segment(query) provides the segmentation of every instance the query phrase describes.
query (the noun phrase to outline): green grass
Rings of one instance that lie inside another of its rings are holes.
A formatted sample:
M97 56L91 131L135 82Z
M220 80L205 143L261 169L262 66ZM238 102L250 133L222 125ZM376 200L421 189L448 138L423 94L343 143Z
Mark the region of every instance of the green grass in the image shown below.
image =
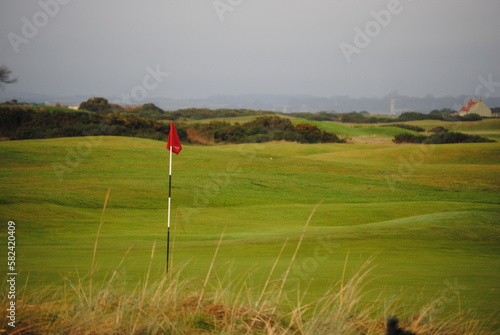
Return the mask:
M66 278L63 287L46 289L32 293L22 292L21 298L16 301L16 307L23 312L16 320L16 327L8 329L11 335L34 333L41 335L59 333L70 335L91 334L258 334L311 334L376 335L385 333L385 319L397 311L404 327L421 335L491 334L486 325L489 319L476 320L472 317L469 309L443 315L443 301L450 299L444 296L425 304L414 314L410 316L401 313L402 304L397 297L367 305L361 302L368 277L373 268L368 260L353 276L345 274L318 299L305 303L303 294L296 295L285 291L283 284L288 278L286 274L280 280L271 280L269 275L263 285L255 286L252 272L234 273L233 269L227 269L221 276L213 277L212 267L203 281L181 279L182 269L177 269L175 276L165 276L152 280L150 271L156 248L153 244L148 270L132 291L122 286L116 270L109 279L95 283L92 276L74 280ZM3 333L8 326L7 319L2 319L0 323ZM220 246L219 242L211 263L213 266ZM0 302L1 306L7 306L9 302L5 297ZM270 273L274 274L274 266Z
M346 137L354 140L359 139L366 143L375 142L381 139L387 144L387 140L392 138L399 133L406 132L414 134L420 134L417 132L397 127L391 127L391 123L364 124L344 123L329 121L319 121L309 120L292 116L280 115L280 117L285 117L290 119L293 124L304 123L315 124L322 130L330 132L342 137ZM500 119L485 119L481 121L461 122L451 122L435 120L429 120L402 122L395 122L418 126L424 128L427 132L438 126L446 128L450 131L461 132L483 136L496 140L500 140ZM238 122L242 123L254 120L262 115L256 115L252 116L247 116L231 118L222 118L198 120L193 120L188 122L194 122L207 123L213 121L224 121L232 123Z
M302 122L313 123L323 130L335 133L340 136L345 136L353 138L361 136L365 136L387 138L392 138L399 133L406 132L414 134L419 134L416 132L396 127L391 127L391 123L381 124L350 124L334 122L324 122L295 119L294 123ZM500 135L500 119L486 119L481 121L463 122L450 122L435 120L429 120L402 122L405 124L417 126L424 128L427 132L434 128L439 126L448 129L449 131L462 132L470 134L476 134L494 139L498 139Z
M478 131L500 131L500 119L485 119L481 121L455 122L450 122L435 120L427 120L406 122L406 123L419 126L429 130L437 126L441 126L450 130L451 131L467 132Z
M305 304L321 297L341 279L347 257L346 275L352 275L371 257L373 268L362 299L363 304L399 298L404 315L418 313L420 306L442 297L446 313L470 309L484 316L498 312L500 268L499 189L499 169L500 144L490 143L423 146L409 145L315 144L269 143L200 147L186 145L180 155L174 157L172 234L174 270L183 267L182 278L202 281L207 273L221 233L226 230L213 269L214 278L226 276L229 266L237 279L245 275L256 288L264 283L285 242L289 239L277 264L272 280L277 280L285 273L311 210L319 201L323 201L311 221L285 287L288 293L300 289ZM89 274L95 239L107 190L111 191L98 244L96 281L109 278L123 260L118 277L131 290L148 270L152 246L156 242L156 251L151 270L154 280L164 272L168 184L168 153L163 142L119 137L1 141L0 214L3 242L8 220L16 221L17 260L21 283L29 276L27 288L31 292L48 285L61 285L66 277L74 279ZM0 259L6 259L6 248L2 248ZM325 127L346 126L326 122Z

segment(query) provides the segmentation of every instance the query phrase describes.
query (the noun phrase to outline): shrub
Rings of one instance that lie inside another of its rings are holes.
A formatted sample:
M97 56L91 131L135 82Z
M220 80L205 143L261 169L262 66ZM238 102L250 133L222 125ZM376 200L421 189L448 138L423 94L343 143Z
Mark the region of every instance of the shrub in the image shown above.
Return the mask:
M405 112L400 115L397 120L399 121L403 121L424 120L443 120L443 116L441 115L431 114L427 114L415 112Z
M394 137L393 142L398 144L405 143L422 143L427 137L423 135L415 135L408 133L401 133L399 134L398 134Z
M462 121L478 121L482 120L482 117L480 115L473 113L469 114L467 114L462 117L461 118Z
M254 120L243 124L244 127L257 128L261 128L274 131L278 130L287 131L293 131L294 127L291 122L289 118L282 118L278 116L263 116L257 118Z
M470 135L462 133L456 132L443 132L437 133L432 135L426 139L424 143L437 144L460 143L470 143L491 142L495 142L495 141L480 136L474 135Z
M442 132L436 133L428 137L423 135L415 135L407 133L398 134L394 137L393 142L398 144L403 143L413 143L436 144L463 143L493 142L495 141L480 136L464 134L465 133L443 131Z
M162 118L170 120L177 120L182 118L196 120L215 118L234 117L252 115L273 114L277 114L273 112L259 111L243 109L234 110L230 109L219 109L213 110L205 108L188 108L186 109L181 109L176 111L172 111L164 112Z
M0 106L0 137L6 137L12 139L30 139L81 136L85 136L91 133L104 135L140 137L162 140L166 138L170 128L168 123L145 118L136 113L123 110L118 112L104 114L84 111L68 111L61 109L53 109L38 111L32 106L19 106ZM228 143L267 142L275 140L295 141L305 143L345 142L334 134L323 131L310 124L301 124L294 127L290 119L277 116L261 116L252 121L241 124L237 123L233 124L225 121L213 121L202 124L197 123L186 126L178 122L177 131L181 141L188 140L188 130L190 131L189 142L194 143ZM151 104L145 104L146 108L160 112ZM210 114L210 110L200 110L198 116L204 113ZM232 114L233 111L222 111L222 112Z
M86 101L81 103L79 107L80 110L85 110L103 114L111 111L111 105L109 104L107 99L100 97L96 97L94 98L89 99Z
M315 125L303 123L300 123L295 125L295 129L302 135L300 142L305 143L316 143L321 142L322 136L321 130Z
M25 123L30 121L36 111L32 106L7 106L3 105L5 106L0 106L0 137L4 137L11 138L15 137L15 135L19 127L20 127Z

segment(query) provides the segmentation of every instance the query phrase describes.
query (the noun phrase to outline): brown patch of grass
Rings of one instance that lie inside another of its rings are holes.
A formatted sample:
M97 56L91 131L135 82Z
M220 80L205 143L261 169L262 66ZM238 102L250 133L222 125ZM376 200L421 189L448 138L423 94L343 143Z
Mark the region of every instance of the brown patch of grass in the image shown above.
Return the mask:
M381 137L377 136L355 136L357 137L352 137L348 142L348 143L359 144L365 144L384 145L394 145L392 138Z
M193 144L199 144L206 145L213 144L213 140L208 139L196 130L188 127L187 132L188 141Z
M125 335L154 334L338 334L346 335L371 334L384 334L387 315L401 315L401 326L420 335L489 334L481 320L475 319L465 311L457 314L433 316L436 304L425 305L413 315L395 303L387 305L381 302L367 307L361 305L365 285L369 280L371 267L368 261L353 277L341 280L321 298L309 304L301 304L301 299L293 298L290 292L280 292L270 289L266 297L258 303L250 297L259 295L249 287L241 294L242 287L229 279L212 279L203 292L199 281L162 278L146 284L146 279L131 292L123 289L121 285L112 281L100 283L93 282L93 296L89 299L89 279L68 280L65 288L54 288L20 297L16 303L18 310L16 328L9 328L6 317L0 320L0 329L8 330L8 334L35 334L39 335L58 334L74 335L107 334ZM0 303L1 309L5 310L9 302L5 295ZM300 301L295 303L284 306L284 301ZM282 301L276 300L280 296L284 297Z

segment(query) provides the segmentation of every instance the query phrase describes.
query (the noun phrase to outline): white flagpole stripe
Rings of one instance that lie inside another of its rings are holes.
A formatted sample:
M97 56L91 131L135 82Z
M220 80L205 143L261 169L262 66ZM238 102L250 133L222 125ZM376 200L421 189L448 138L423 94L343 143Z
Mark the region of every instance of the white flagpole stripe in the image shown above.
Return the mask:
M171 186L172 166L172 146L170 146L169 169L169 175L168 206L168 224L167 228L166 255L166 272L168 275L169 265L169 250L170 246L169 245L170 231L171 211Z

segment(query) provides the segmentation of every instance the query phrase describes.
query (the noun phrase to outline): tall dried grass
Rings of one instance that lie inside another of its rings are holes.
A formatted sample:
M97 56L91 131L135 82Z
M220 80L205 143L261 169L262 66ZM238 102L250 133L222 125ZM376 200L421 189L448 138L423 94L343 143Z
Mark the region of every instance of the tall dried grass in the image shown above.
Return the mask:
M16 328L9 327L4 316L0 321L0 333L31 335L63 334L68 335L90 335L113 334L117 335L164 334L338 334L346 335L363 334L384 334L387 316L395 314L404 317L401 323L407 329L422 335L489 334L483 323L463 312L432 319L435 304L431 302L412 315L399 306L397 301L383 302L367 305L361 303L373 266L371 261L366 262L350 279L343 276L323 297L314 302L303 304L305 293L291 292L284 289L288 271L278 280L271 280L275 267L274 265L264 285L256 288L251 285L246 274L236 278L229 268L223 277L211 276L211 270L217 261L216 256L222 242L223 234L215 252L210 269L204 281L182 278L182 268L176 268L174 274L151 281L151 265L155 254L156 242L152 248L149 269L144 278L133 290L124 288L116 278L125 257L109 279L98 283L93 278L95 271L95 252L99 237L99 230L96 239L91 269L89 277L78 277L74 280L66 279L63 287L53 287L34 293L18 294ZM4 294L0 303L2 312L6 310L9 302ZM306 224L304 232L315 211L316 206ZM104 210L109 197L108 190Z

